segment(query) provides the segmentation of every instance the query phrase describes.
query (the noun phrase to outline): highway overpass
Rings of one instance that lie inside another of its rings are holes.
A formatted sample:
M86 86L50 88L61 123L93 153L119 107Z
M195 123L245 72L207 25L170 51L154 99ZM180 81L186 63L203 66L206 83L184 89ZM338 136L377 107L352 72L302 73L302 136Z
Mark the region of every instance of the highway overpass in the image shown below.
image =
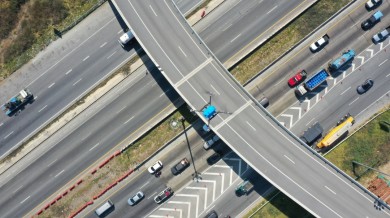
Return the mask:
M240 156L258 172L287 195L299 203L307 210L314 215L322 217L389 217L389 209L377 210L374 206L376 199L362 187L352 183L352 180L298 142L296 138L282 126L267 112L261 108L254 100L229 74L186 22L184 18L171 1L113 1L119 11L126 22L133 30L139 42L170 83L191 107L198 110L208 103L209 93L213 93L213 103L218 110L230 112L232 114L218 114L210 123L212 129Z

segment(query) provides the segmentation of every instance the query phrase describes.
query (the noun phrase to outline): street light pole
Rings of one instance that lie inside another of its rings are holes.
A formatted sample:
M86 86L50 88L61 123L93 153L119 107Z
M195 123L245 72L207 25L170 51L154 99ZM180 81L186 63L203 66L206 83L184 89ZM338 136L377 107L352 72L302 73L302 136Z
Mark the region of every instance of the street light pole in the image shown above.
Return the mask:
M197 172L195 165L195 164L192 153L190 146L190 145L186 131L185 124L185 119L186 118L182 117L178 120L181 121L183 128L184 133L186 138L187 144L191 158L192 164L194 169L194 173L192 174L193 178L194 181L199 182L199 180L202 180L201 174Z

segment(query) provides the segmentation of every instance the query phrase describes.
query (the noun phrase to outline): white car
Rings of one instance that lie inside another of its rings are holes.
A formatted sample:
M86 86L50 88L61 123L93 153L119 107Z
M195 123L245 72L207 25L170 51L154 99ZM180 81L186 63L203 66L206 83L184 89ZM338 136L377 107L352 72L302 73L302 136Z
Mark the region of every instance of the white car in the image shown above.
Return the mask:
M376 44L384 40L388 37L389 37L390 33L390 27L388 28L387 28L376 34L372 37L372 41Z
M118 40L122 47L123 47L134 38L134 36L131 30L129 30L129 31L123 34L119 39L120 40Z
M375 8L381 4L382 0L368 0L365 5L367 10L371 10Z
M161 161L157 161L154 165L148 168L148 172L152 174L156 173L157 172L162 169L163 166Z
M221 139L216 135L213 136L213 137L205 142L203 147L205 148L203 149L207 149L206 150L213 146L215 143L216 142Z
M134 206L136 204L144 198L144 193L141 191L140 190L137 194L132 197L128 199L128 203L130 206Z
M310 50L313 52L315 52L321 49L327 44L328 44L329 40L329 36L327 34L323 36L315 42L310 45Z

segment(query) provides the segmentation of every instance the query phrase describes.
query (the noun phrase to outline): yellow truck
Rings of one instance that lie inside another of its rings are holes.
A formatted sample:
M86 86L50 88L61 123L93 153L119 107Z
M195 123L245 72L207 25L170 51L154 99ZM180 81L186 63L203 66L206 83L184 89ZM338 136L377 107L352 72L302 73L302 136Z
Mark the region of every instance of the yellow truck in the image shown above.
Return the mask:
M351 115L347 114L342 120L338 122L338 125L329 131L329 132L317 145L318 148L321 149L325 147L328 147L336 142L341 137L347 134L349 130L354 123L354 119Z

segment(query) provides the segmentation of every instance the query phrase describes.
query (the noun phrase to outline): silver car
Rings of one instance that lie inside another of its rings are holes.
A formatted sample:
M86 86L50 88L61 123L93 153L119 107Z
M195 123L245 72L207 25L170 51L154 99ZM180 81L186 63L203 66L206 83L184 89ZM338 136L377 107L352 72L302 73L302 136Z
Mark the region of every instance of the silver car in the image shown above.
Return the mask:
M390 34L390 28L387 28L385 29L380 32L376 34L372 37L372 41L376 44L386 39Z
M137 194L132 197L128 199L128 203L131 207L132 206L136 204L144 198L144 193L141 191L140 190Z

